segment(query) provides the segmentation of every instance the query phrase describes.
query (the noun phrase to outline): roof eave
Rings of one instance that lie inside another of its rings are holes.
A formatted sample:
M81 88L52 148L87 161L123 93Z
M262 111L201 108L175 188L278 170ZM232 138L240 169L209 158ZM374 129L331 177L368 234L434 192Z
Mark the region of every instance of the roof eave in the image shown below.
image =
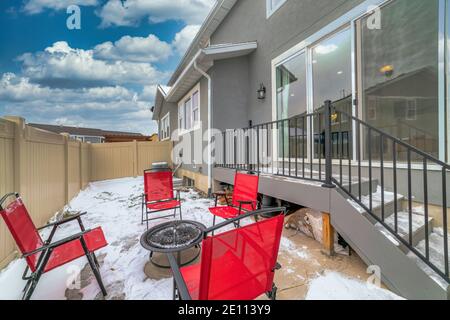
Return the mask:
M195 69L194 65L196 60L198 66L200 66L202 70L206 72L214 65L214 61L233 58L250 54L257 49L257 41L251 42L229 44L224 44L211 46L207 48L199 50L194 57L180 75L165 98L169 102L177 102L182 98L183 94L189 90L203 75ZM184 89L182 86L181 93L178 89L184 84Z
M212 9L203 23L194 39L187 50L168 83L169 86L173 86L183 71L192 59L193 56L197 54L198 50L199 50L206 46L209 41L210 37L215 31L220 24L238 0L218 0Z

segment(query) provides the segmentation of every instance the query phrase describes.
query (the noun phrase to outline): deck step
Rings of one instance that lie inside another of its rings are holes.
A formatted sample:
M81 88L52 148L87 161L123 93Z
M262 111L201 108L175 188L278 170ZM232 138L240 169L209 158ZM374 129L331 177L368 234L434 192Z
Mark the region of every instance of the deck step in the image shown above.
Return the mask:
M359 197L359 190L360 184L356 176L352 181L350 184L347 180L346 183L344 180L343 185L346 190L350 191L350 186L351 188L351 194L357 197ZM370 192L370 180L366 179L362 179L361 184L361 195L364 196L368 196ZM374 179L376 180L372 180L372 190L373 192L377 190L378 184L378 180Z
M426 228L425 219L423 215L416 213L412 213L411 217L412 225L412 247L418 245L425 237ZM410 233L409 226L409 221L410 221L408 212L403 211L397 213L397 223L398 233L404 240L409 242L410 239L409 234ZM396 219L394 213L385 219L385 223L393 230L395 230L395 221ZM433 218L429 217L428 220L428 233L431 234L433 227ZM410 250L398 241L395 239L396 245L406 253ZM380 229L384 227L379 223L375 226ZM381 232L385 235L387 233Z
M372 212L381 220L383 217L383 209L381 195L381 189L379 186L372 195L372 199L368 196L370 195L362 196L362 203L368 208L370 208L370 200L372 200ZM385 191L384 194L384 219L386 219L393 215L395 211L395 203L394 194L390 192ZM402 211L402 204L405 197L397 193L397 212Z
M443 228L434 228L429 237L429 258L432 263L436 266L443 272L445 272L444 255L444 245ZM423 270L434 280L440 285L444 288L448 288L449 284L440 276L434 271L423 261L417 256L414 253L410 252L406 255L412 260L416 261L417 265ZM425 256L426 249L426 244L425 240L422 240L414 247ZM450 238L448 241L449 254L450 256Z

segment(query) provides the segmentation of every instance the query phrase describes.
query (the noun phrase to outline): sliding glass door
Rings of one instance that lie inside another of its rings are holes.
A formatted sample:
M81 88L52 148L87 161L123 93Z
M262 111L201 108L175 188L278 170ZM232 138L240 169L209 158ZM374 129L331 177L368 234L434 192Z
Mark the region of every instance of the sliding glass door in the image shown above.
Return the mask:
M320 41L311 48L313 107L314 111L322 111L323 107L324 101L331 100L336 109L352 115L352 62L351 55L352 51L351 28L345 28ZM333 157L351 158L352 152L352 147L351 120L339 113L332 116L332 133ZM314 158L323 159L325 153L324 132L325 128L323 115L314 117Z
M336 109L357 117L371 125L433 156L445 161L446 143L446 90L445 53L446 43L445 32L446 8L450 0L394 0L381 2L379 7L371 12L360 11L345 17L308 38L302 43L308 43L275 65L276 93L276 120L289 119L297 115L322 111L325 100L330 100ZM300 123L296 120L283 122L276 139L278 158L311 157L315 160L324 158L324 116L314 116L314 123ZM368 133L355 134L355 122L340 113L334 113L332 117L332 158L357 160L360 148L362 161L368 158ZM371 156L374 161L383 153L385 162L393 159L393 149L379 138L371 136ZM399 147L396 151L397 160L405 162L407 154ZM307 148L303 148L306 140Z
M385 132L436 157L439 157L439 14L439 0L395 0L381 8L379 16L381 24L377 26L370 22L375 18L371 14L357 21L359 48L358 72L360 76L360 116L364 121ZM380 150L384 150L384 159L392 159L392 148L387 145L380 149L378 140L374 139L372 150L372 158L378 158ZM400 148L397 151L397 160L406 160L406 152ZM363 144L367 146L368 135L365 133ZM366 146L364 152L366 159L368 151Z
M277 99L277 120L289 119L298 115L302 115L307 113L307 97L306 56L305 52L301 52L278 66L276 70ZM278 127L279 132L278 137L278 152L281 157L286 158L302 157L306 156L306 149L305 147L307 139L306 130L306 122L296 118L279 124Z

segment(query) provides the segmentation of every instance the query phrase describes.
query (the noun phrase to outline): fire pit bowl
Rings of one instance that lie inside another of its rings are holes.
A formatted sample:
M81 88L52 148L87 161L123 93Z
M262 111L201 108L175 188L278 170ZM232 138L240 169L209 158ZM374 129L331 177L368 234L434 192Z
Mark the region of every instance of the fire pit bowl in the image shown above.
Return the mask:
M150 251L150 261L158 267L165 268L169 267L168 263L163 264L160 262L161 258L157 259L158 261L153 260L153 253L163 253L164 255L168 253L177 253L177 255L181 265L187 265L196 259L200 252L199 245L203 238L203 232L206 228L204 225L195 221L186 220L182 221L173 221L161 224L154 227L145 232L141 237L140 242L144 248ZM192 251L188 249L194 248L194 247L198 248L194 254L182 254L183 251Z

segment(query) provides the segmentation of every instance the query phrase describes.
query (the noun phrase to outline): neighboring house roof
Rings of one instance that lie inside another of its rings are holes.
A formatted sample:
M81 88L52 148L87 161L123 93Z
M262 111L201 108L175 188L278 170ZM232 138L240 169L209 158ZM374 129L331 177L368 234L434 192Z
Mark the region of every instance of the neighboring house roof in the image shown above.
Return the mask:
M138 141L142 142L149 141L155 141L155 137L151 136L147 136L141 135L142 136L132 135L133 134L129 135L118 134L120 135L115 134L115 135L108 134L104 136L104 138L106 143L113 142L127 142Z
M117 131L109 131L100 129L76 127L57 125L40 124L34 123L27 124L32 127L52 132L57 133L69 133L70 135L89 136L96 136L103 137L107 135L120 136L120 135L127 136L142 136L142 134L138 133L125 132Z

